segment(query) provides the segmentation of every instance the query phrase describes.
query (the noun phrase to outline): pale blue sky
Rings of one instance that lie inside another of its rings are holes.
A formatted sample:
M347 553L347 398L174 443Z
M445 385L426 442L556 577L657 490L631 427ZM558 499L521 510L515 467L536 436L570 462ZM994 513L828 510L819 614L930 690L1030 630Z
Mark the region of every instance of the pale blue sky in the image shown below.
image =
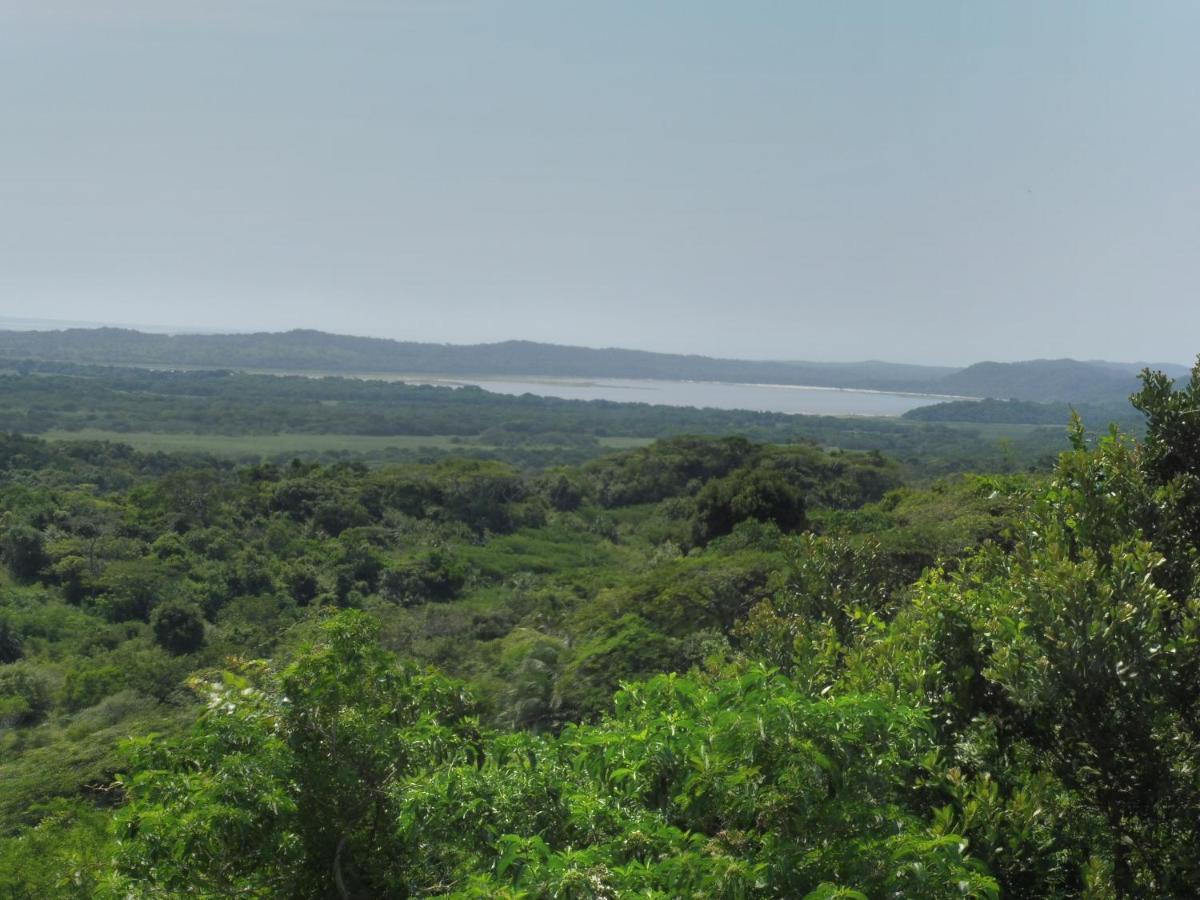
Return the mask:
M879 358L946 363L1053 356L1190 361L1200 349L1200 10L1198 2L716 2L446 0L0 0L0 315L238 330L306 327L410 339L467 342L518 338L748 357L823 359Z

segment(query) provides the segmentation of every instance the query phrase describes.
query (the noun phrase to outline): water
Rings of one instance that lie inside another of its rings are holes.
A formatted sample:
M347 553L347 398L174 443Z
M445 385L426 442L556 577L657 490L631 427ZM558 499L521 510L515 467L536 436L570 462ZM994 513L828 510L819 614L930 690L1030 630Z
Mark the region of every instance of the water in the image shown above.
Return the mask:
M530 394L568 399L637 402L675 406L749 410L780 413L843 416L897 416L913 408L954 399L940 395L893 393L877 391L780 385L660 380L543 378L524 380L497 378L457 378L409 375L396 379L412 383L458 386L475 385L491 392L512 395Z

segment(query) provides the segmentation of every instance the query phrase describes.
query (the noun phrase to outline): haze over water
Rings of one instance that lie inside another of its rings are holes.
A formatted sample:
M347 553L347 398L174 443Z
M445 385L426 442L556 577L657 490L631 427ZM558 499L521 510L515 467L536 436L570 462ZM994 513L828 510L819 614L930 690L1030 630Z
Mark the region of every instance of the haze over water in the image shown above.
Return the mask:
M443 385L475 385L493 393L513 395L530 394L568 399L647 403L673 406L747 410L795 414L844 416L898 416L911 409L945 400L943 396L785 385L738 384L715 382L619 379L548 379L529 380L477 379L407 376L401 379L409 382Z

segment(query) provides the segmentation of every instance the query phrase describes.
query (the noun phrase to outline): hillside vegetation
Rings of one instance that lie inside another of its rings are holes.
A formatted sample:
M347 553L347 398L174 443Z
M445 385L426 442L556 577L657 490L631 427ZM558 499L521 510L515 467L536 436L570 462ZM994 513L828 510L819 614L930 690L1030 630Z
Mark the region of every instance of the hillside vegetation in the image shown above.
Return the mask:
M524 472L499 461L458 458L395 466L301 462L242 466L91 443L53 443L12 435L0 439L0 891L12 897L521 897L1092 898L1192 896L1200 871L1200 428L1200 366L1183 388L1149 374L1135 400L1146 421L1141 443L1114 432L1090 447L1079 422L1050 475L959 475L921 487L905 486L901 467L879 454L762 445L739 437L678 437L578 465Z
M1048 402L1087 403L1124 402L1137 386L1137 367L1098 362L1084 362L1068 359L1036 360L1011 363L981 362L944 376L939 381L944 393L973 397ZM1156 369L1166 371L1174 377L1185 374L1184 368L1158 365Z

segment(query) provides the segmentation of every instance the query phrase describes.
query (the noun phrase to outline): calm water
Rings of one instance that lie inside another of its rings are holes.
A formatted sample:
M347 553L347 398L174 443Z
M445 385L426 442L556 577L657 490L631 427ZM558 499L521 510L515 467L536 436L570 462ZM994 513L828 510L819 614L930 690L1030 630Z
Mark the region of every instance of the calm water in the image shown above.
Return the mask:
M755 385L711 382L603 379L550 379L524 380L454 378L427 376L402 376L402 380L417 383L444 385L476 385L491 392L514 395L531 394L568 399L638 402L676 406L744 409L768 412L844 416L897 416L913 408L947 400L943 396L777 385Z

